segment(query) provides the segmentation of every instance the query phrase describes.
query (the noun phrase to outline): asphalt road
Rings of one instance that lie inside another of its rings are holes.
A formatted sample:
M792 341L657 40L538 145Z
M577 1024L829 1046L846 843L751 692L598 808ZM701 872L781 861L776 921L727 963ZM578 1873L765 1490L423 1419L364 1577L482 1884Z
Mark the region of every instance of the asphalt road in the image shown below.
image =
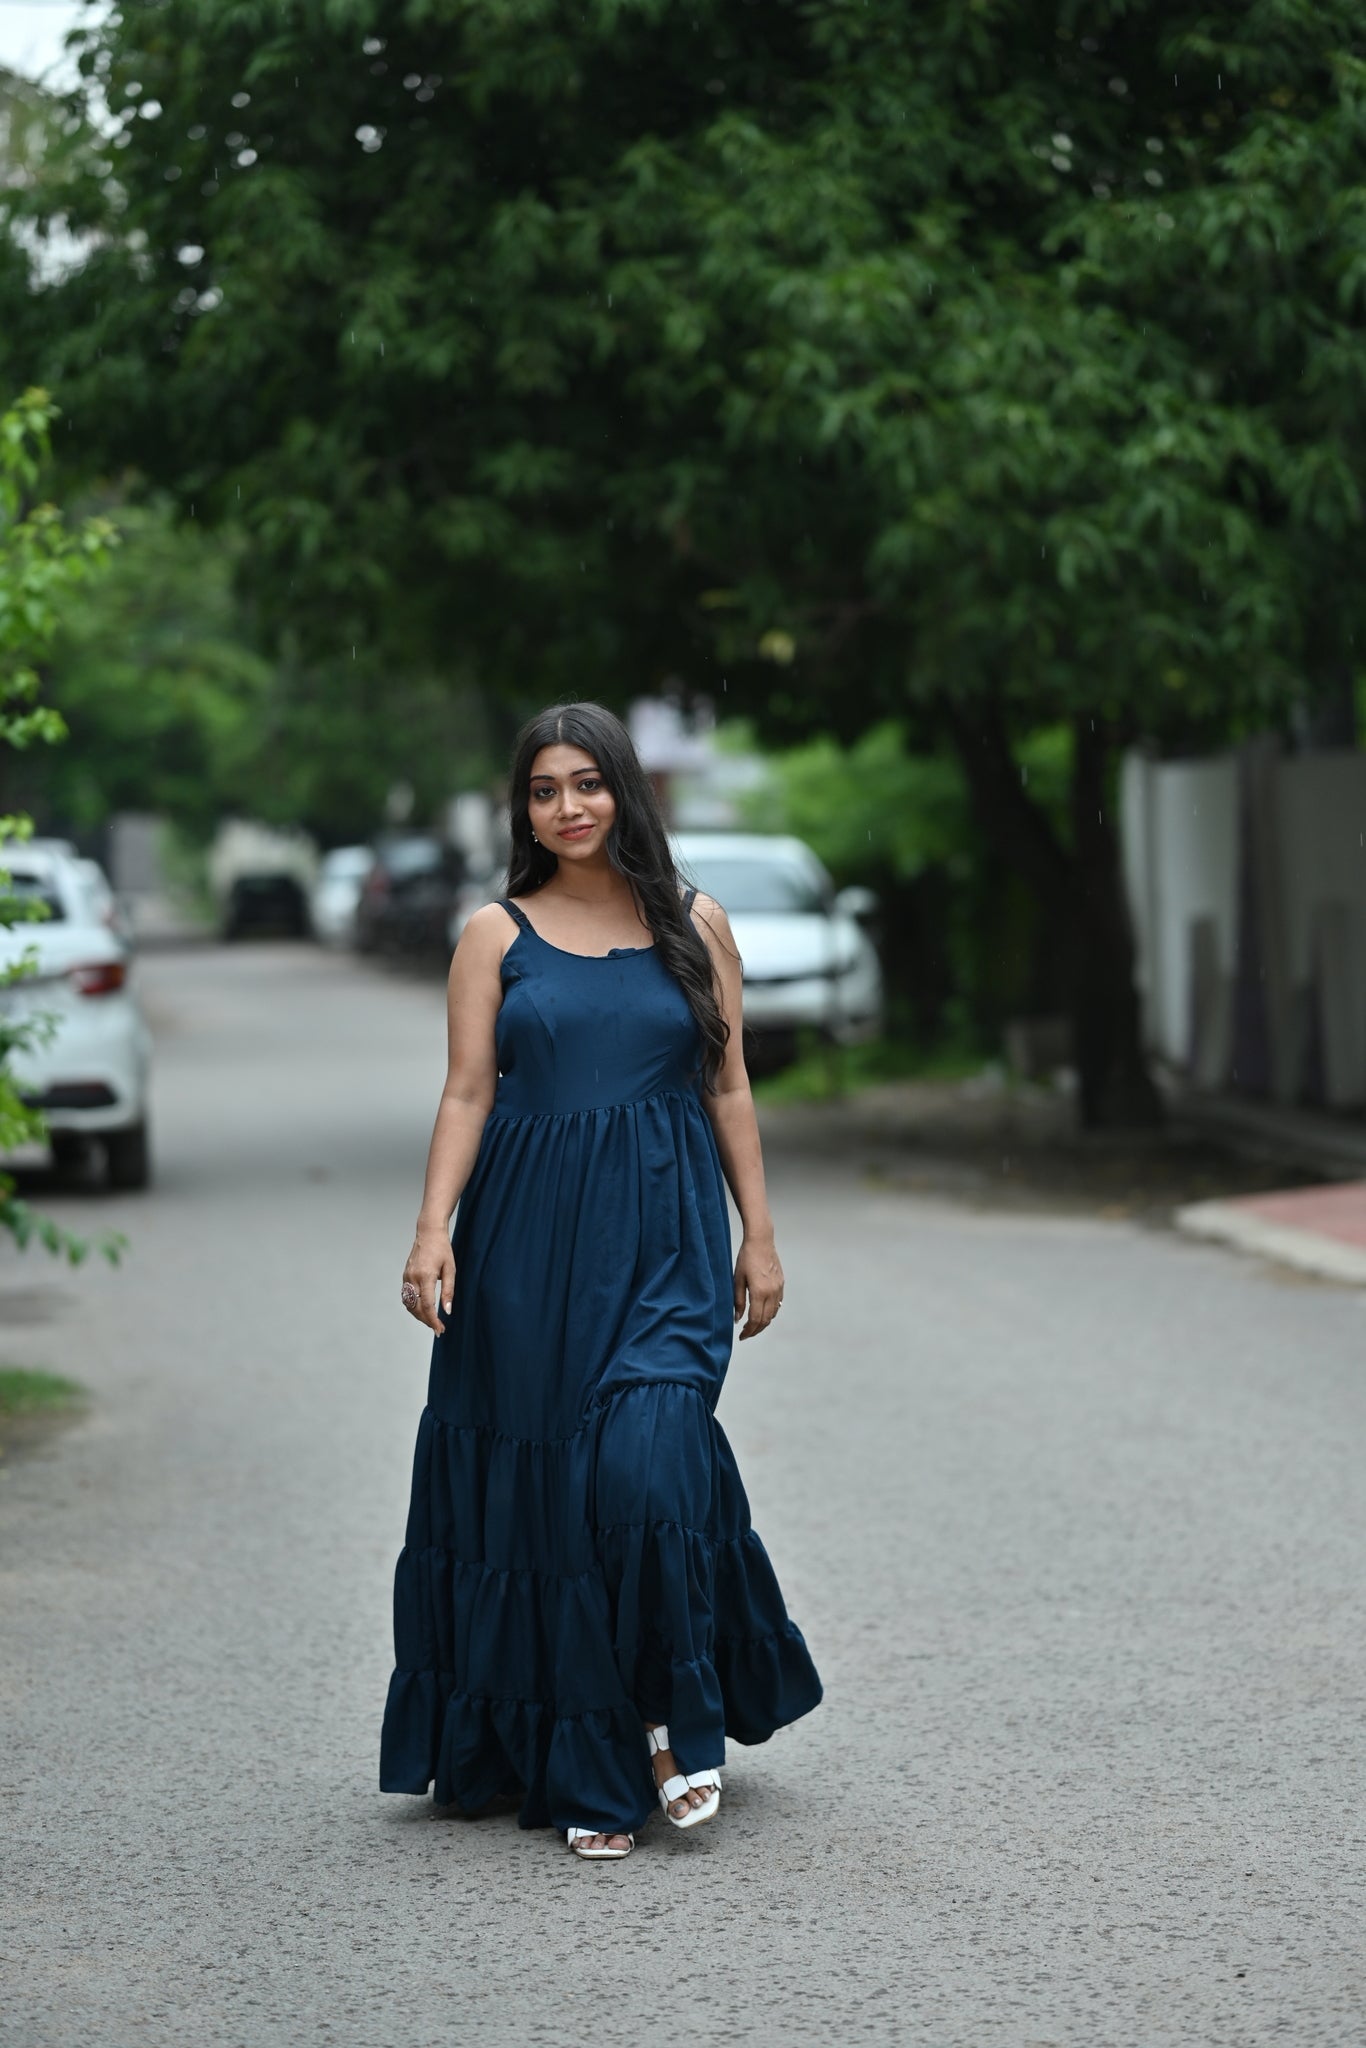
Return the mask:
M15 2048L436 2048L436 2044L913 2043L939 2048L1360 2042L1366 2034L1366 1824L1363 1795L1366 1300L1122 1221L977 1208L877 1185L857 1147L808 1149L790 1120L770 1148L789 1303L776 1332L740 1352L722 1406L762 1531L828 1684L824 1708L759 1751L733 1750L722 1821L690 1837L653 1822L629 1862L592 1869L507 1816L470 1822L376 1791L376 1740L390 1658L388 1603L427 1349L395 1303L443 1057L439 991L299 947L150 957L141 969L158 1032L158 1186L146 1199L64 1194L52 1206L72 1221L125 1227L133 1249L122 1271L66 1274L34 1257L0 1265L0 1358L74 1373L94 1390L89 1420L0 1472L0 1869L0 2042Z

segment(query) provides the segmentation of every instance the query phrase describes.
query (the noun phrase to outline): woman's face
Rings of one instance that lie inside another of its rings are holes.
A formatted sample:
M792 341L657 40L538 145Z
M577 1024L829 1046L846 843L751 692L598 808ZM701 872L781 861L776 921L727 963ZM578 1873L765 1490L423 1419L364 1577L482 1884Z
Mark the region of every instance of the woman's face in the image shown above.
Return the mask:
M529 787L528 813L532 831L541 844L561 860L582 862L602 855L617 807L592 755L572 744L558 744L542 748L534 759Z

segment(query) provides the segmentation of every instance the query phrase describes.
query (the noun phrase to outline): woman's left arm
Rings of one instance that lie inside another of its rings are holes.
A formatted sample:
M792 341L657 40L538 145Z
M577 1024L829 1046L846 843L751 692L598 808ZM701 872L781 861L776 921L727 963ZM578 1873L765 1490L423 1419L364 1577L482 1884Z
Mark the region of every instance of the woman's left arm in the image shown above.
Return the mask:
M712 898L698 895L693 910L713 959L718 1003L730 1033L713 1092L702 1099L714 1131L723 1172L741 1218L743 1236L734 1271L734 1311L737 1322L744 1317L740 1340L759 1334L771 1323L782 1301L784 1283L767 1196L760 1138L742 1047L742 976L740 959L725 912Z

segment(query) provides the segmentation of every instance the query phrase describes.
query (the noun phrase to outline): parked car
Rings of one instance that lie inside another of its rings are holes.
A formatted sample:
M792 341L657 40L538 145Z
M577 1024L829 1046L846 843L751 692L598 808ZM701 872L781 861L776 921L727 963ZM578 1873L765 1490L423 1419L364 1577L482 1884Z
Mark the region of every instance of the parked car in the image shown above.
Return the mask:
M406 833L387 836L377 841L374 860L362 885L355 916L355 943L359 951L438 955L449 959L451 923L465 879L465 862L460 852L434 833Z
M883 986L878 955L860 921L876 906L871 892L857 887L836 892L830 876L811 849L796 838L743 833L687 831L676 834L675 849L681 870L727 911L742 960L747 1053L759 1068L779 1066L794 1057L802 1034L814 1033L842 1045L876 1036L882 1024Z
M335 848L323 856L309 898L309 916L314 937L325 945L342 946L354 943L357 911L363 884L375 860L375 850L366 844Z
M48 1019L51 1027L42 1042L12 1050L10 1065L21 1095L46 1117L55 1162L60 1165L84 1155L93 1139L104 1149L111 1186L129 1189L144 1188L150 1180L148 1101L151 1039L130 979L129 949L103 915L106 894L93 886L87 863L68 852L32 845L5 847L0 862L9 877L5 895L45 906L47 917L0 930L0 975L32 952L35 971L13 981L0 981L0 1018L8 1027L27 1020Z
M303 938L309 934L308 902L301 882L289 872L241 873L229 885L222 913L222 933L225 940L232 941L251 936Z
M133 928L126 907L115 894L100 863L92 858L76 856L75 865L88 894L88 898L95 921L110 929L126 947L132 948Z

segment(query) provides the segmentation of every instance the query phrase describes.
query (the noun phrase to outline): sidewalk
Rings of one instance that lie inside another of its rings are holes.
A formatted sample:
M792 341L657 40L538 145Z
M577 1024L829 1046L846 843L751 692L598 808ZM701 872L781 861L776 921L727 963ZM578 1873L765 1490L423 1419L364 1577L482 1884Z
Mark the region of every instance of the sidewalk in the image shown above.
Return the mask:
M1319 1112L1230 1098L1189 1095L1171 1103L1173 1122L1228 1143L1246 1156L1265 1159L1270 1169L1292 1166L1332 1176L1326 1184L1187 1204L1175 1210L1175 1225L1187 1234L1223 1242L1254 1255L1274 1259L1318 1276L1357 1285L1366 1285L1366 1148L1366 1126Z
M1275 1259L1319 1276L1366 1286L1366 1181L1186 1205L1174 1214L1177 1227L1188 1234L1221 1241L1256 1255Z

